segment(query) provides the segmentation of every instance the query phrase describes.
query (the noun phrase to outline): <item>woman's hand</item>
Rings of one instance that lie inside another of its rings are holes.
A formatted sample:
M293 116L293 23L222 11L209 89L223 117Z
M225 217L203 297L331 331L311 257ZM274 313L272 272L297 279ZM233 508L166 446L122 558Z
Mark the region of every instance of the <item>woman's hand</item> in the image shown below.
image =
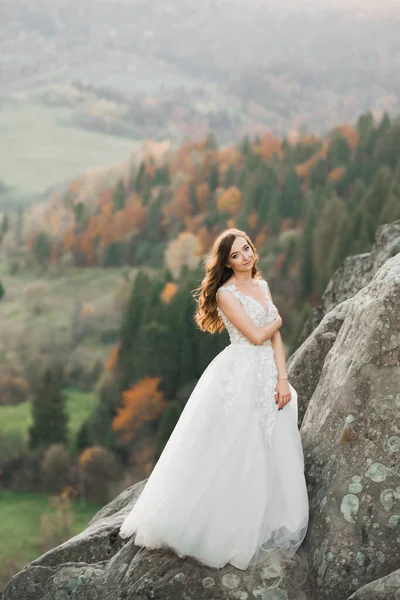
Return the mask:
M284 379L278 379L275 392L275 401L277 402L279 410L283 408L291 399L291 394L288 380Z

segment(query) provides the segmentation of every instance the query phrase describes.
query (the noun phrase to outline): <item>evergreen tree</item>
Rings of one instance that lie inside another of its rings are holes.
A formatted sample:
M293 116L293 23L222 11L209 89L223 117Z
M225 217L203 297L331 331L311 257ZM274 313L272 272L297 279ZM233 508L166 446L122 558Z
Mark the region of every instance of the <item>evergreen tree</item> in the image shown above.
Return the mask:
M208 181L208 185L211 193L215 191L218 186L219 182L219 178L218 167L215 163L211 167L210 173Z
M83 202L79 202L73 205L73 210L75 215L75 219L76 223L80 226L84 226L85 208Z
M231 186L236 185L236 176L235 169L234 165L229 165L229 166L224 175L223 186L226 189L230 187Z
M302 214L302 198L303 196L301 188L301 184L294 167L292 166L285 175L282 188L280 210L281 217L286 217L299 218Z
M59 364L53 364L46 367L43 373L34 384L34 395L32 403L32 425L29 430L29 444L31 449L40 448L46 448L51 445L57 443L66 443L68 435L68 418L66 407L65 397L62 390L63 384L63 367Z
M384 205L389 197L392 183L392 172L389 167L383 166L378 169L371 186L367 190L362 202L362 213L363 217L362 224L363 236L371 245L375 237L375 231L377 226L380 222L380 215Z
M395 174L392 180L388 196L386 200L379 219L380 224L386 223L390 223L400 218L400 160L399 160Z
M143 191L146 179L145 165L146 164L142 161L140 165L139 170L136 176L134 188L137 193L141 193Z
M119 181L116 187L114 195L114 206L115 210L122 210L125 206L125 191L124 184L122 180L119 180Z
M168 185L170 184L170 180L169 167L167 163L166 165L162 166L157 169L153 179L153 185Z
M346 139L341 131L337 130L332 137L330 141L327 156L327 160L329 165L329 169L331 170L337 167L345 165L349 161L351 154L351 149Z
M120 346L118 354L118 370L121 389L128 389L130 383L136 381L137 377L137 371L135 361L135 356L141 353L141 349L137 342L146 307L149 301L150 279L144 271L139 271L136 276L134 281L132 290L126 311L122 321L120 336Z
M269 203L267 223L268 225L268 233L271 235L278 235L280 228L280 215L279 196L279 192L276 188L272 194Z
M206 143L205 144L205 148L208 149L214 150L218 150L218 143L216 137L214 133L210 133L207 137Z
M35 238L32 249L34 255L37 261L41 265L45 265L49 261L51 253L51 242L49 236L44 232L40 232Z

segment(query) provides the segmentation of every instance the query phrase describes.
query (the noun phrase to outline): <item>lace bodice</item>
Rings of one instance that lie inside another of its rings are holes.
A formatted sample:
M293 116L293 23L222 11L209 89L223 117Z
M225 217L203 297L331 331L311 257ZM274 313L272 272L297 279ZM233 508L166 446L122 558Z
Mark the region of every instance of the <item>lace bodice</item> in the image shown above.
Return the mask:
M264 290L265 302L265 306L253 296L240 292L234 284L226 284L220 287L217 291L217 298L219 293L229 291L237 297L241 303L244 309L257 327L261 327L273 321L276 317L278 312L276 307L270 299L268 295L268 283L262 279L255 279L260 287ZM231 344L235 344L239 343L248 345L255 346L247 337L232 324L218 305L217 310L228 332ZM267 346L271 345L270 340L266 340L262 346Z

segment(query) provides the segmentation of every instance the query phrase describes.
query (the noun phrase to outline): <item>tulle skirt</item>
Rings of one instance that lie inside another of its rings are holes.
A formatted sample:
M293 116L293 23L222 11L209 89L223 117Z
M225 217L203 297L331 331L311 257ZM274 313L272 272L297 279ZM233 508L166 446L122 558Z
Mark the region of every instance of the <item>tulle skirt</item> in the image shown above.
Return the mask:
M255 566L279 550L289 557L293 556L303 541L308 527L308 496L304 477L304 458L298 425L297 391L290 384L291 401L281 410L278 410L273 395L277 376L272 347L230 344L212 360L195 386L176 425L138 500L122 524L119 536L126 538L133 535L135 544L149 549L170 548L180 557L189 556L210 567L220 568L229 563L245 571L249 566ZM272 436L269 439L265 432L265 422L260 418L259 402L273 402L275 423ZM260 372L274 383L274 388L265 388L260 398ZM271 389L266 399L265 389Z

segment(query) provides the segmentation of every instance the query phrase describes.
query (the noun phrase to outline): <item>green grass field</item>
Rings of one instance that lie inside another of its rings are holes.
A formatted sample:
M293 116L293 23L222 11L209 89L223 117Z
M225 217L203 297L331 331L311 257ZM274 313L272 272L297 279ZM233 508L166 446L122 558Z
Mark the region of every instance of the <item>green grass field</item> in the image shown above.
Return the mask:
M0 303L0 367L17 362L13 350L26 346L30 356L36 356L38 347L42 349L48 347L52 340L56 340L58 347L68 349L68 363L78 364L90 371L95 361L105 361L114 342L121 316L121 308L115 304L121 286L131 286L126 282L125 275L134 271L128 268L92 269L71 268L63 274L52 276L30 269L22 270L15 275L9 275L4 261L0 266L0 277L6 293ZM92 314L87 320L85 333L74 347L70 350L73 327L77 306L91 306ZM26 302L30 285L39 281L43 291L43 309L41 314L33 314Z
M88 168L107 167L124 162L139 145L136 141L81 129L66 125L71 116L71 109L62 107L49 107L27 100L14 100L5 104L0 112L0 181L13 188L11 195L29 199L29 194L39 193L56 183L73 178Z
M72 447L75 436L81 425L90 414L98 402L98 397L94 394L70 389L66 391L67 407L69 418L69 442ZM31 424L31 406L30 402L26 402L15 406L0 406L0 430L9 433L14 433L20 435L23 439L27 439L28 431Z
M0 590L6 582L4 571L8 573L7 563L11 562L20 568L43 553L40 544L40 529L41 515L55 511L50 504L47 496L39 494L27 493L20 493L8 491L0 491L0 519L1 525L0 548ZM73 535L79 533L86 525L93 516L101 507L93 505L82 504L75 500L74 509Z

